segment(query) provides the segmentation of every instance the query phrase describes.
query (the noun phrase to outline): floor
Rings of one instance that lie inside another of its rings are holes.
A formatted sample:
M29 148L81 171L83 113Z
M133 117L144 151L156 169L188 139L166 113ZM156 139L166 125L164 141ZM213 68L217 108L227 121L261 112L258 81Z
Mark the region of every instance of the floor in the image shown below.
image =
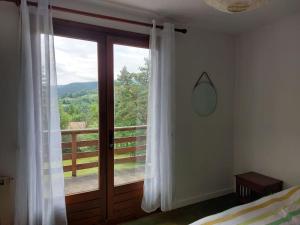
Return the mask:
M164 213L159 213L153 214L149 216L141 218L137 220L121 224L124 225L187 225L200 219L201 218L220 212L233 207L237 205L237 200L235 194L231 194L224 196L209 200L196 204L182 208L170 212Z
M81 193L90 191L97 190L99 186L98 183L98 174L88 174L90 175L79 176L75 177L65 178L65 194L67 195L77 193ZM136 182L144 179L144 169L145 168L142 167L134 169L129 169L115 170L114 173L114 182L116 186Z

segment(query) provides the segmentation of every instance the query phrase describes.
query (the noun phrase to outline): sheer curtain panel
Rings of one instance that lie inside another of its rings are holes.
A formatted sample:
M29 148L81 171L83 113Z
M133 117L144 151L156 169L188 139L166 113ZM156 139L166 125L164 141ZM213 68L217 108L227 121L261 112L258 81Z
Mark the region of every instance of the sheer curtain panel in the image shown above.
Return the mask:
M145 176L144 185L144 194L142 204L142 209L147 212L153 212L159 208L163 211L167 211L172 209L173 179L172 173L173 169L172 162L173 155L172 151L173 147L172 134L172 100L172 95L174 68L174 44L175 40L174 25L167 23L164 24L164 28L161 33L157 32L155 23L154 21L150 39L150 81L148 107L147 141L146 154Z
M38 0L38 7L27 7L26 0L22 0L20 7L21 51L21 67L20 72L18 128L18 142L19 146L17 156L18 157L16 182L15 225L66 225L66 216L62 162L61 139L57 94L56 91L56 78L52 22L51 9L47 8L50 2L47 0Z

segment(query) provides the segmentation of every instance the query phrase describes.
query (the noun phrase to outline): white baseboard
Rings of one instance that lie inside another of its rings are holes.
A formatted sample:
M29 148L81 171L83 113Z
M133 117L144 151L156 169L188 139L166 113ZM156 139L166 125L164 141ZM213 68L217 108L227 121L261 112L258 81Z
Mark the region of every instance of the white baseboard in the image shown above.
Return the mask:
M220 197L227 194L232 193L234 192L234 188L226 188L214 192L203 194L198 195L183 199L175 201L173 205L173 209L179 208L197 203L207 200L215 198Z

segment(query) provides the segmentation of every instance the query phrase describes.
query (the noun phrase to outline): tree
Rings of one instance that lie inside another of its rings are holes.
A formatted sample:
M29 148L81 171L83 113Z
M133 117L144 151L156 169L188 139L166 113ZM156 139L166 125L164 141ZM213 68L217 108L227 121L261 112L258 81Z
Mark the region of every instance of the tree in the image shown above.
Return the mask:
M142 125L146 124L147 120L148 85L149 83L149 60L145 58L145 64L141 67L137 73L130 73L125 66L122 69L114 82L115 96L115 126L127 126ZM59 98L59 106L61 122L61 129L67 129L69 122L86 122L88 127L98 127L99 119L98 120L99 114L98 89L83 89L79 91L67 93Z
M66 113L62 104L59 104L60 121L61 130L62 129L67 129L69 123L71 119L70 115L67 112Z
M129 73L124 66L114 83L115 91L115 126L125 126L142 125L146 124L147 120L147 110L148 94L149 72L149 60L145 59L145 63L144 66L140 67L138 73Z

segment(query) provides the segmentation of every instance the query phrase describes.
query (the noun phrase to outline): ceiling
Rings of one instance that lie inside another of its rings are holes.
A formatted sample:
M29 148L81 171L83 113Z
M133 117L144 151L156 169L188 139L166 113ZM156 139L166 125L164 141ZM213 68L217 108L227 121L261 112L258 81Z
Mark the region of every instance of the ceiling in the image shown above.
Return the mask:
M297 12L300 12L300 0L269 0L268 4L257 10L240 14L227 14L216 10L206 5L203 0L96 0L105 3L112 3L112 4L126 7L127 6L136 10L142 10L159 15L161 17L172 20L177 23L201 27L207 29L235 34L250 30L279 19L286 16L291 15Z

